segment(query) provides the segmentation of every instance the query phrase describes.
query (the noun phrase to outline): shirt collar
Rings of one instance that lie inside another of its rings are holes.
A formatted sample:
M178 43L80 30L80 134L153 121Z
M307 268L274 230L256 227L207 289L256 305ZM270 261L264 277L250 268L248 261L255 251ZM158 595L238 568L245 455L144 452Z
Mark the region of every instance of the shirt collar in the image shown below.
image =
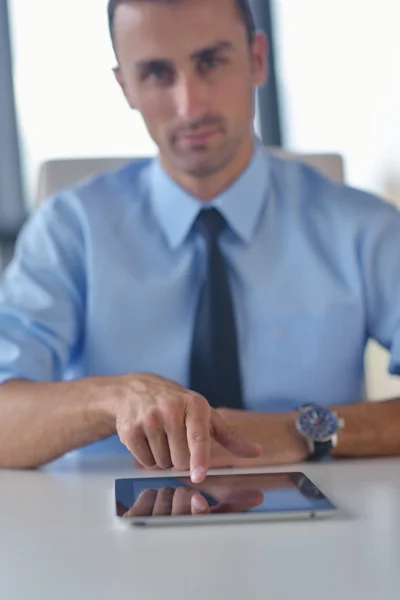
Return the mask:
M205 206L218 208L232 230L244 241L249 243L253 236L265 200L269 179L267 153L261 142L256 138L253 157L244 172L225 190ZM175 249L185 240L199 212L204 207L204 203L186 191L171 178L162 167L160 162L157 158L152 165L150 177L150 199L154 212L171 248Z

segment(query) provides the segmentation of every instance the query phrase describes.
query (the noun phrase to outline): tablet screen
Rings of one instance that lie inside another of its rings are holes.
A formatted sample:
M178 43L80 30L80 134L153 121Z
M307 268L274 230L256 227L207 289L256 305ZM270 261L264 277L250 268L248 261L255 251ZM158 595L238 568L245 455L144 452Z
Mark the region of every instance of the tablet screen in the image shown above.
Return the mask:
M124 518L190 515L193 514L193 496L199 496L206 501L206 513L213 514L256 512L260 513L307 512L334 510L335 506L325 496L303 473L283 473L224 475L209 475L202 484L193 484L189 477L163 477L118 479L115 483L116 507L117 515Z

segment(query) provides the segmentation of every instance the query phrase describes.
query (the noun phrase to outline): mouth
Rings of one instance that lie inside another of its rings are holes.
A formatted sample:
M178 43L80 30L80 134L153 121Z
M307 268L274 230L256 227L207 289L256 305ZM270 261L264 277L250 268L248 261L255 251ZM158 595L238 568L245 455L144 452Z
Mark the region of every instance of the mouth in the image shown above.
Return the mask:
M201 146L209 143L212 139L220 134L220 129L213 129L211 130L205 130L184 134L178 136L178 141L186 146Z

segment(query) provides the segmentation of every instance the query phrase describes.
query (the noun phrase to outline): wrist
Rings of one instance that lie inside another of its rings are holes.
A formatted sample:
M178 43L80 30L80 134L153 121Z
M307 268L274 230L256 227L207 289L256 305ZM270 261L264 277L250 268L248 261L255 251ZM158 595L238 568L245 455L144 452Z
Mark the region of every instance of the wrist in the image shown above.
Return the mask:
M85 404L87 411L87 419L98 424L102 424L108 429L108 435L113 435L116 431L116 419L122 396L120 384L117 377L94 377L81 380L81 385L80 394L85 400Z
M298 414L295 410L282 415L287 430L290 437L294 442L298 449L299 457L299 461L306 460L310 453L309 444L306 438L299 432L297 424L298 424Z

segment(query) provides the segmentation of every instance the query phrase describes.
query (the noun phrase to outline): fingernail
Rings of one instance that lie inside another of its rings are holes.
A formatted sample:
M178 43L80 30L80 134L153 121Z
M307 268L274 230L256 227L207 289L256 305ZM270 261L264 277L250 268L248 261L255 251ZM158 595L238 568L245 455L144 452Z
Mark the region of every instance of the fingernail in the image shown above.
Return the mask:
M205 499L201 496L193 496L192 500L193 506L197 511L203 511L207 510L208 505Z
M199 483L203 481L205 475L205 471L201 467L197 467L192 471L191 476L192 482L197 483Z

